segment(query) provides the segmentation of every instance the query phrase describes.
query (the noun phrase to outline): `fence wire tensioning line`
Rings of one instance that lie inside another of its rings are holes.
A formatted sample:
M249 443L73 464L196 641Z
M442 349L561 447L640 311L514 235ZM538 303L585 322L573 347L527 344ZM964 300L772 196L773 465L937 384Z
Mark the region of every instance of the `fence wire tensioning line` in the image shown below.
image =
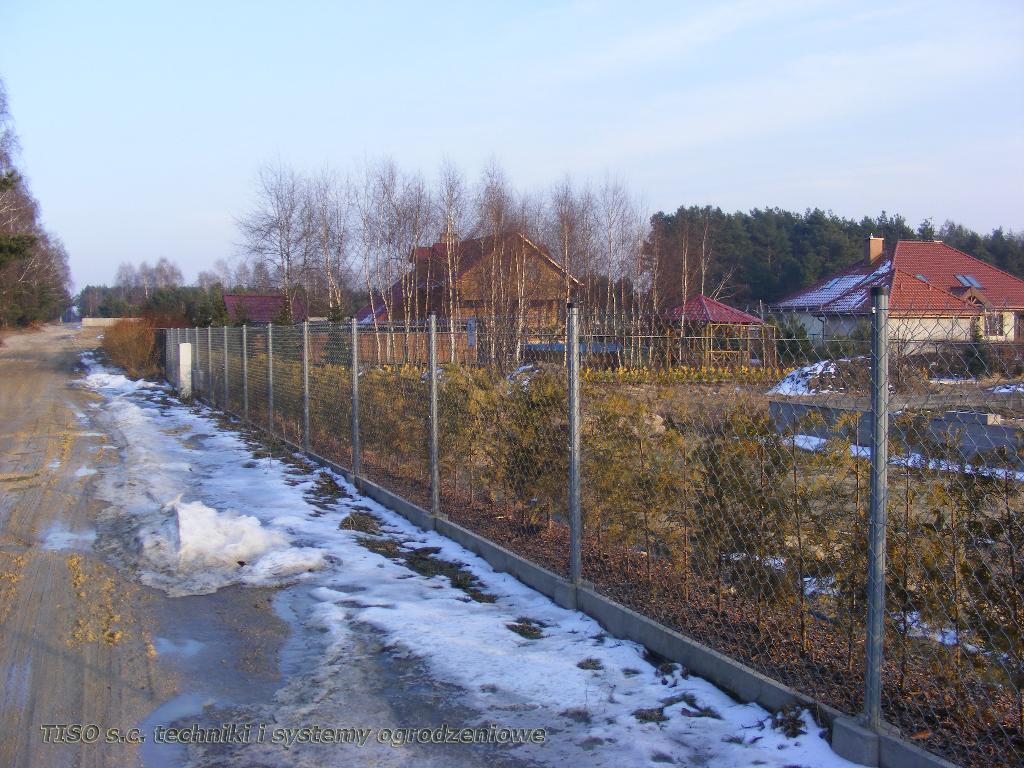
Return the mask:
M1013 324L994 323L985 309L950 317L904 307L890 311L881 292L872 311L842 315L778 314L763 326L727 327L578 313L578 326L531 327L514 318L408 323L354 323L170 329L162 334L167 377L175 381L179 343L191 343L193 395L334 462L571 580L583 579L607 596L875 728L896 728L905 739L965 766L1016 765L1024 761L1024 350Z

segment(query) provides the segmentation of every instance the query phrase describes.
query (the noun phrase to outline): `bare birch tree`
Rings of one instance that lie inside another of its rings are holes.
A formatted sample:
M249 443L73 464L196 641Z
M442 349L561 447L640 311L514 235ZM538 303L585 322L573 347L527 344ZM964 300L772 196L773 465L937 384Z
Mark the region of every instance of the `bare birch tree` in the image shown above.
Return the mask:
M262 166L257 175L256 199L253 208L237 221L243 240L242 247L258 264L262 264L282 292L285 314L291 319L292 304L297 285L301 284L306 276L305 241L308 231L304 217L304 199L302 178L292 169L279 162Z

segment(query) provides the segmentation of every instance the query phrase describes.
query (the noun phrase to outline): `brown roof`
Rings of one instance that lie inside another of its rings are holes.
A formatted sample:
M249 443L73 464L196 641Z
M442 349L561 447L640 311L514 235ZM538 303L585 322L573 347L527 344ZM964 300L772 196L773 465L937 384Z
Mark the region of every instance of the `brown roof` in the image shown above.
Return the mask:
M223 298L228 316L231 322L268 323L276 321L281 318L285 297L281 294L224 294ZM292 296L292 320L299 323L307 318L307 309L305 304L299 296Z
M779 302L776 306L782 309L811 310L825 314L866 314L871 310L870 288L878 286L890 287L890 310L893 314L939 316L980 313L980 308L968 299L976 299L986 306L1013 309L1024 309L1024 281L939 241L899 241L892 253L883 256L870 263L861 262Z
M454 277L457 280L483 259L501 248L511 249L519 239L531 251L545 260L562 275L567 274L564 268L552 258L546 247L535 244L521 232L511 231L499 235L461 240L455 243L451 256L455 266ZM414 249L409 258L415 266L417 278L415 288L417 293L425 289L436 289L448 283L448 245L443 242L437 242L430 246L421 246ZM376 316L376 321L387 322L387 305L397 308L402 306L406 297L406 283L410 282L407 277L396 281L388 291L389 301L385 302L381 294L374 294L372 303L373 312L369 303L356 312L356 319L360 322L370 321ZM568 279L577 286L580 282L570 274ZM422 269L430 263L431 269Z

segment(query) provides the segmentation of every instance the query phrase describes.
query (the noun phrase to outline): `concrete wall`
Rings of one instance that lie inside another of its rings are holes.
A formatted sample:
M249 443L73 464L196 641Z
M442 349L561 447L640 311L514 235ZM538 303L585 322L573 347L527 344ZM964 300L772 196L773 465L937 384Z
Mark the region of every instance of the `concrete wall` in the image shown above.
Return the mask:
M902 439L910 445L920 444L925 437L941 446L949 440L958 445L962 456L970 460L982 453L1003 447L1024 455L1024 428L1004 421L983 411L948 412L929 420L926 434L902 434ZM857 417L856 444L869 447L871 438L870 412L850 408L808 403L771 400L769 404L769 414L778 433L787 433L796 428L798 433L826 439L838 437L837 423L842 416L851 415ZM892 427L892 433L901 434L899 429Z
M81 320L83 328L94 327L110 327L122 321L137 322L141 318L131 318L115 317L111 318L89 317L85 317Z
M890 316L890 340L899 341L933 341L970 342L975 316L947 317L916 317ZM787 316L804 328L812 340L850 336L856 332L865 330L870 325L870 316L839 315L820 317L812 313L800 312ZM1005 313L1004 327L1007 331L1006 337L988 337L993 340L1012 340L1013 313Z

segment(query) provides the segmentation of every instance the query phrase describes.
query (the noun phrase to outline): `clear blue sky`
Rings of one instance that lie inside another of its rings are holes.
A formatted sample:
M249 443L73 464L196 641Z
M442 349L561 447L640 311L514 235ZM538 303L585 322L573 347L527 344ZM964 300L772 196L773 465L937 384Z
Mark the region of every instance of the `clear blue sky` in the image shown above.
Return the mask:
M404 166L432 174L446 155L472 176L493 155L520 187L544 189L568 172L582 179L620 175L656 210L709 202L730 210L764 206L830 208L845 216L901 211L915 226L922 218L955 219L980 230L1024 227L1024 3L1018 2L642 2L244 2L3 0L0 6L0 67L23 148L22 160L48 225L68 246L76 285L112 280L118 262L169 257L182 265L187 278L236 251L234 218L248 207L256 167L277 158L305 170L329 163L341 169L388 153Z

